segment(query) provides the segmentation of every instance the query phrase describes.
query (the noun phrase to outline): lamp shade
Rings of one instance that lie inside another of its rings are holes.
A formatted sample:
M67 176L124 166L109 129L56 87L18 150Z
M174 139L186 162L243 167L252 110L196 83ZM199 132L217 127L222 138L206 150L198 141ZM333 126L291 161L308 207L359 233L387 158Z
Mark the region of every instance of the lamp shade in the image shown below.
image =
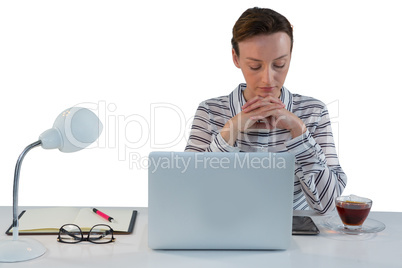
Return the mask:
M103 130L103 126L97 115L88 109L80 107L72 107L62 112L56 119L52 128L47 130L40 135L39 138L41 145L44 149L53 149L57 148L63 152L74 152L85 148L97 140Z

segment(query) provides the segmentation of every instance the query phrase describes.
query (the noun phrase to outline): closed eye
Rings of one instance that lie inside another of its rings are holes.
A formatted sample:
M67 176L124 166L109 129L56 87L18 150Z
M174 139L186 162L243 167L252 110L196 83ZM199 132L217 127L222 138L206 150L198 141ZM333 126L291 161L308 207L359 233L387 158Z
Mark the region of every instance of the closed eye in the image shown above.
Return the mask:
M286 64L282 64L284 65L274 65L275 68L284 68Z
M262 67L261 66L255 67L251 67L250 65L250 69L253 70L258 70Z

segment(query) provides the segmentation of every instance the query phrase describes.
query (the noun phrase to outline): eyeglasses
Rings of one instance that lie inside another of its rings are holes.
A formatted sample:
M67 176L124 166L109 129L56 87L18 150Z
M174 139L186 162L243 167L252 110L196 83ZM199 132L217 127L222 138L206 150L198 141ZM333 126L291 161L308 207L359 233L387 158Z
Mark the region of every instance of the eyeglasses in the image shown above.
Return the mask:
M98 244L103 244L112 242L116 241L113 235L113 230L110 226L103 224L98 224L92 227L89 232L87 238L84 238L83 233L79 226L72 224L65 224L60 228L59 233L57 240L58 242L67 243L78 243L82 241L87 241Z

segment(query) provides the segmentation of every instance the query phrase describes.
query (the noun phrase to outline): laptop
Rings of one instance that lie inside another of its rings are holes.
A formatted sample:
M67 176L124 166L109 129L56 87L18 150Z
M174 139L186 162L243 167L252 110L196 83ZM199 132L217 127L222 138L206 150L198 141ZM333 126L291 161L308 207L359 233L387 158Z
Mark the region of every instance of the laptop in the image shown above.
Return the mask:
M280 250L287 249L291 243L293 209L294 167L295 160L293 155L288 153L216 153L208 152L204 153L184 152L151 152L148 158L148 246L152 249L235 249L258 250Z

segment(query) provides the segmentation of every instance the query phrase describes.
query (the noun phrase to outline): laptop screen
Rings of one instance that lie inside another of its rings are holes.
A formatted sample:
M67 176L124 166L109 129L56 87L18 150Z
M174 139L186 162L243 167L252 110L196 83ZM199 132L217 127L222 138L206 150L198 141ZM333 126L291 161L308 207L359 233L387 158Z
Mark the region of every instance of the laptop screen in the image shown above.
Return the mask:
M287 153L206 153L184 152L153 152L149 155L148 178L149 247L156 249L287 249L291 240L294 169L294 156Z

